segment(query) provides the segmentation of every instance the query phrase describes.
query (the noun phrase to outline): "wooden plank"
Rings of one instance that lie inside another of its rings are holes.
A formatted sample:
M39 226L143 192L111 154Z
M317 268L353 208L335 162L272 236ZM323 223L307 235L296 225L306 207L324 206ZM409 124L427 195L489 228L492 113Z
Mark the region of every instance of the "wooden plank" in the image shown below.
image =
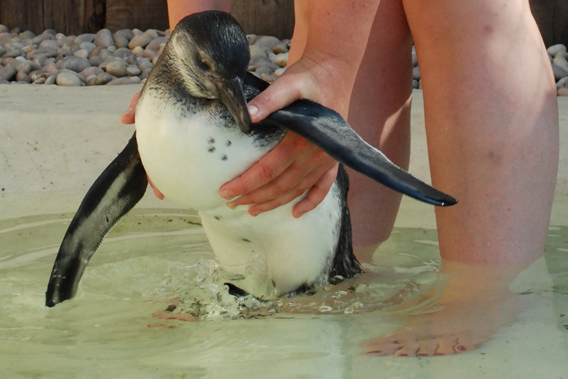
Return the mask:
M168 22L167 5L166 0L106 0L106 28L114 32L120 29L129 29L138 28L144 31L151 28L161 30L169 29Z
M536 21L546 46L550 46L554 43L555 39L554 34L554 16L555 4L556 0L531 0L530 3L531 10Z
M247 34L266 35L270 35L275 36L281 39L292 37L294 25L294 0L232 0L231 13L239 22Z
M556 0L556 7L554 11L554 24L553 28L554 32L554 44L561 43L568 46L568 1L564 0Z

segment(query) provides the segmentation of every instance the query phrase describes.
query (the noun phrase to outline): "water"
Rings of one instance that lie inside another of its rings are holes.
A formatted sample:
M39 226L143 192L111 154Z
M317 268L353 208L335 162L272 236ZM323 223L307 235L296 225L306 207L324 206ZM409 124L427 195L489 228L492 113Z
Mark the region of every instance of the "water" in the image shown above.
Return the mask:
M166 209L135 209L111 231L88 267L76 298L51 308L44 307L44 294L58 246L72 217L71 213L38 215L0 220L0 357L1 377L12 378L329 378L383 378L496 377L567 377L568 313L568 226L551 227L543 262L518 286L523 307L515 323L499 330L495 338L474 352L448 357L406 359L365 356L361 342L394 331L404 326L407 315L437 310L436 300L447 278L439 273L439 258L435 230L399 227L376 256L374 264L365 266L366 274L335 286L331 285L314 295L263 303L250 300L239 302L227 294L224 282L231 279L231 275L219 269L196 214L190 211ZM178 317L173 319L156 318L156 314ZM421 301L426 293L430 294L427 301Z

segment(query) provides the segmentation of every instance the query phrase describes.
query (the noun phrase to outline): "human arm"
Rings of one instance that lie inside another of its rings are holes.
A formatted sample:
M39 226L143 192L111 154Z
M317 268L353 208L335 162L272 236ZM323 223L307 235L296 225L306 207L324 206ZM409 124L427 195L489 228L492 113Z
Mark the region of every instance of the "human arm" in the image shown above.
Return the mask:
M337 111L346 119L350 96L358 68L364 53L367 41L379 0L368 0L355 2L314 0L309 7L309 2L296 2L296 26L288 70L266 90L248 104L253 122L258 122L267 116L299 99L311 99ZM228 199L243 195L227 204L232 207L245 204L253 204L248 212L254 215L273 209L292 200L309 189L306 198L295 205L293 213L296 218L314 208L322 201L333 183L336 173L336 162L325 153L295 134L288 133L280 144L240 177L222 186L221 196Z

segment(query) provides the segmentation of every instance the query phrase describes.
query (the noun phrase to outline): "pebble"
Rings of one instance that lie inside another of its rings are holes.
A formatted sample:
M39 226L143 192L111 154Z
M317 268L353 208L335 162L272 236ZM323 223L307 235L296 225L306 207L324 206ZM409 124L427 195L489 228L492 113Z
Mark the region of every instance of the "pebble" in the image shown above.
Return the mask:
M96 47L96 46L94 43L90 42L84 42L79 45L79 46L81 49L85 49L86 50L91 54Z
M87 60L89 57L89 52L85 49L78 49L73 55L80 58Z
M110 30L105 28L100 30L96 33L95 38L93 42L96 46L104 48L107 48L111 46L115 46L115 42L114 41L113 36Z
M285 72L286 68L280 68L276 70L273 73L274 76L278 77L280 76Z
M57 68L55 64L56 63L52 63L45 65L43 68L44 71L57 75L60 71Z
M40 48L45 48L45 47L54 49L58 50L61 46L58 42L52 39L45 39L47 40L43 40L39 45Z
M122 85L133 84L137 84L136 82L127 77L123 77L125 78L120 78L114 79L111 81L106 84L108 85ZM138 82L139 84L140 80L138 77Z
M157 56L157 52L153 50L146 49L143 53L143 57L152 60Z
M4 56L4 58L21 56L25 56L26 54L23 50L18 48L14 48L14 49L7 52Z
M9 31L9 30L5 25L1 24L0 25L0 33L8 33Z
M88 68L87 68L81 72L81 75L88 79L89 77L98 75L99 74L104 73L104 70L98 67L90 67Z
M555 57L552 63L557 66L562 68L567 71L568 71L568 62L565 57L562 57L560 56L556 58Z
M166 44L168 42L168 38L164 37L156 37L150 41L146 47L146 51L147 50L149 49L157 52L162 44Z
M81 86L82 83L78 76L72 74L68 72L62 72L57 75L56 80L57 85L62 86Z
M555 44L557 45L553 45L548 48L547 51L550 54L548 55L554 56L559 52L564 51L562 52L566 52L567 50L566 46L562 44Z
M141 79L147 79L149 76L151 72L151 68L147 68L147 69L142 70L142 72L140 76Z
M282 53L277 55L276 55L273 60L274 63L281 67L286 67L287 65L287 64L289 53Z
M263 49L263 50L267 51L272 49L272 47L280 43L280 41L278 38L270 36L264 36L257 38L253 45Z
M143 54L144 50L142 47L138 46L136 47L131 51L136 55L140 55Z
M78 57L74 56L72 56L66 59L64 63L62 67L62 68L70 70L78 73L82 71L87 68L91 67L89 61L83 58Z
M559 80L567 76L568 76L568 71L554 64L552 64L552 68L554 76L556 80Z
M141 71L137 66L133 65L129 65L126 70L128 76L137 76L141 74Z
M56 84L56 76L54 75L52 75L47 78L46 77L45 85L51 85Z
M92 42L95 40L96 36L96 34L90 33L85 33L87 34L82 34L76 37L74 41L74 43L79 45L84 42Z
M119 57L125 59L130 56L133 56L134 54L130 49L126 48L119 48L113 53L114 57Z
M250 53L251 57L260 56L267 56L266 51L266 50L260 47L255 45L251 45L250 48Z
M31 81L30 77L25 72L21 71L19 71L16 75L16 79L18 82L23 81L29 84Z
M96 85L104 85L113 80L114 78L113 76L105 72L103 73L101 73L96 76Z
M102 62L101 58L98 56L91 56L93 57L89 58L89 62L91 66L99 66Z
M32 70L32 66L31 62L27 61L23 61L16 59L15 59L13 63L13 67L19 72L23 72L27 74Z
M5 66L0 69L0 79L9 81L16 76L17 70L11 65L7 65L9 66Z
M0 57L1 57L8 52L8 50L2 47L0 47Z
M420 71L419 67L414 67L412 73L414 81L415 80L419 81L421 78Z
M106 72L118 78L126 76L127 72L127 66L125 62L117 61L113 61L109 63L108 63L105 68Z
M560 96L568 96L568 88L560 88L559 90L558 88L557 94Z
M287 46L286 42L282 42L277 44L272 47L272 52L276 54L278 54L287 53L289 50Z
M131 50L138 46L142 47L146 47L151 41L152 37L148 35L143 33L142 35L137 35L130 41L128 46Z
M129 42L134 37L134 33L129 29L121 29L123 30L119 30L114 34L113 38L115 43L118 48L127 47Z

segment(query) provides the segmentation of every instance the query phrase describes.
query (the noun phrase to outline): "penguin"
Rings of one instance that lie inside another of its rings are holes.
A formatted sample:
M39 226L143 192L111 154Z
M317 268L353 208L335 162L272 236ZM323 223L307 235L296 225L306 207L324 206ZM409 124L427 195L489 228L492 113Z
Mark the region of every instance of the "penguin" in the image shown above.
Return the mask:
M125 148L98 178L86 194L67 231L55 260L46 294L46 305L50 307L75 296L81 278L89 261L108 232L143 196L148 185L147 176L165 196L179 205L197 210L220 267L244 279L228 282L229 290L238 295L250 294L263 299L296 295L303 292L316 290L327 282L350 278L363 271L352 250L350 215L347 203L348 179L344 164L388 187L419 200L438 206L450 206L458 201L422 182L394 164L379 151L362 140L338 113L312 101L300 100L257 123L252 123L246 104L269 85L246 71L250 57L246 35L236 20L225 12L209 11L188 16L179 22L143 88L136 109L136 131ZM292 206L302 198L256 217L249 216L246 205L231 211L218 193L221 186L244 172L279 143L287 132L296 133L310 141L341 163L337 178L328 194L316 208L296 220L292 215Z

